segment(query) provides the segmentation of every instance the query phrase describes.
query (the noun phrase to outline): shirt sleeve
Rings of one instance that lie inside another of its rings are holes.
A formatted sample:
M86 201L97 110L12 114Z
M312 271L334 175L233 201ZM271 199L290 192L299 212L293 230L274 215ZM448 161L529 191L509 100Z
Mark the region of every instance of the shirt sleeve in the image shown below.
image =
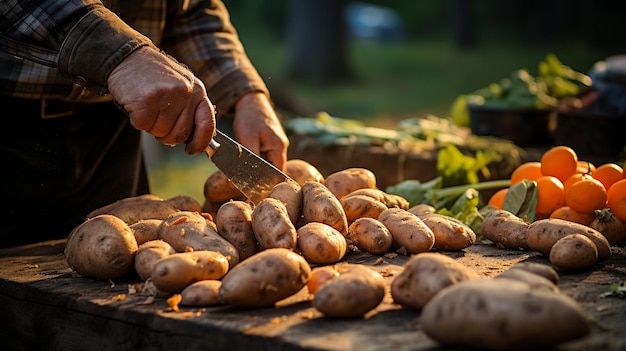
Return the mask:
M2 0L0 7L0 14L4 17L0 21L0 43L3 49L15 56L52 67L56 67L62 75L69 78L75 83L99 94L104 94L108 91L106 83L109 74L120 62L137 48L153 44L150 40L127 25L98 1L92 0L69 0L65 1L51 0L40 1L22 0Z
M240 97L246 93L256 91L270 95L265 83L249 59L234 27L230 21L229 14L225 6L221 1L197 0L190 0L188 7L169 12L168 20L163 38L162 48L190 68L204 83L211 101L217 106L218 113L232 113L235 104Z

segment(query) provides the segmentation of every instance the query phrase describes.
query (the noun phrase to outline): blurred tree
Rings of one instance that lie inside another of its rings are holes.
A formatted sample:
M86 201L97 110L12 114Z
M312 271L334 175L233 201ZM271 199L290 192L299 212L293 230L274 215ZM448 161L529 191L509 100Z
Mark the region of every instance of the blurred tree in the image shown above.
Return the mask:
M287 23L287 42L288 54L286 71L289 79L305 81L317 84L325 84L343 81L352 77L347 57L347 38L344 14L346 0L290 0Z

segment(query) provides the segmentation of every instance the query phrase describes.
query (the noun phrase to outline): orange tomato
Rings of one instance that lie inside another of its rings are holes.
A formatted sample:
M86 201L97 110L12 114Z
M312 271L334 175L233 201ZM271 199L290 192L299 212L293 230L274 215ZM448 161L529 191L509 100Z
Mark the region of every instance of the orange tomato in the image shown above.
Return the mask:
M578 165L578 157L574 150L568 146L560 145L561 146L556 146L544 152L541 158L541 171L544 176L553 176L557 178L562 182L577 171Z
M530 161L521 164L513 171L510 178L511 182L510 184L513 185L525 179L530 180L536 180L543 175L541 172L541 163L534 161Z
M614 183L609 189L607 193L608 202L608 206L611 212L618 218L623 222L626 222L626 179L622 179Z
M588 161L579 160L577 163L577 169L576 173L589 174L590 174L596 169L595 165Z
M585 225L590 225L595 218L594 213L581 213L574 210L568 206L562 206L550 214L550 218L554 218L566 220Z
M488 206L492 206L498 208L498 209L502 209L502 204L503 206L504 199L508 191L508 188L503 188L494 193L490 198L488 202Z
M588 178L584 178L572 184L565 193L565 201L566 205L579 212L584 213L591 213L595 210L603 209L607 203L608 194L602 183L596 179L590 177Z
M553 176L542 176L536 180L537 184L537 194L536 217L537 219L546 218L557 209L565 205L565 191L562 182L557 178Z
M579 173L575 173L566 179L563 183L565 192L567 192L567 191L571 185L580 180L586 178L591 178L591 174Z
M597 167L592 173L592 177L600 181L605 187L605 189L609 189L613 183L619 180L624 179L624 172L622 167L615 163L606 163Z

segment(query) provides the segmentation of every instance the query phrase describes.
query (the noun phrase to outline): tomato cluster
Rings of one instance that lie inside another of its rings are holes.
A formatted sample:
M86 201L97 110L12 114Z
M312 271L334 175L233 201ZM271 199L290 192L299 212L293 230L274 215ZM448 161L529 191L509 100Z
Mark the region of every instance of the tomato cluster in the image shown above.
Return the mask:
M623 166L616 163L606 163L596 167L592 163L578 159L576 152L568 146L558 145L544 152L540 161L531 161L520 164L511 174L511 186L523 180L529 180L537 182L537 201L535 215L535 219L550 218L558 218L588 225L594 220L596 210L608 209L617 218L626 224L626 174ZM502 208L502 204L509 188L504 188L494 194L490 199L488 204L495 207Z

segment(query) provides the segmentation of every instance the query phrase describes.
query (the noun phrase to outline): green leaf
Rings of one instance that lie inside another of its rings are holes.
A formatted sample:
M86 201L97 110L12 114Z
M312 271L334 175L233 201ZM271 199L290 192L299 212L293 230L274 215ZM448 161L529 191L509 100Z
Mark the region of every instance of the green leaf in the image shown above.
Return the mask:
M622 298L626 297L626 280L625 282L619 283L615 283L611 284L610 289L609 291L601 294L600 297L617 297Z
M534 181L528 180L524 180L515 184L509 188L503 202L502 209L511 212L521 218L525 218L530 222L534 221L537 201L537 183Z

